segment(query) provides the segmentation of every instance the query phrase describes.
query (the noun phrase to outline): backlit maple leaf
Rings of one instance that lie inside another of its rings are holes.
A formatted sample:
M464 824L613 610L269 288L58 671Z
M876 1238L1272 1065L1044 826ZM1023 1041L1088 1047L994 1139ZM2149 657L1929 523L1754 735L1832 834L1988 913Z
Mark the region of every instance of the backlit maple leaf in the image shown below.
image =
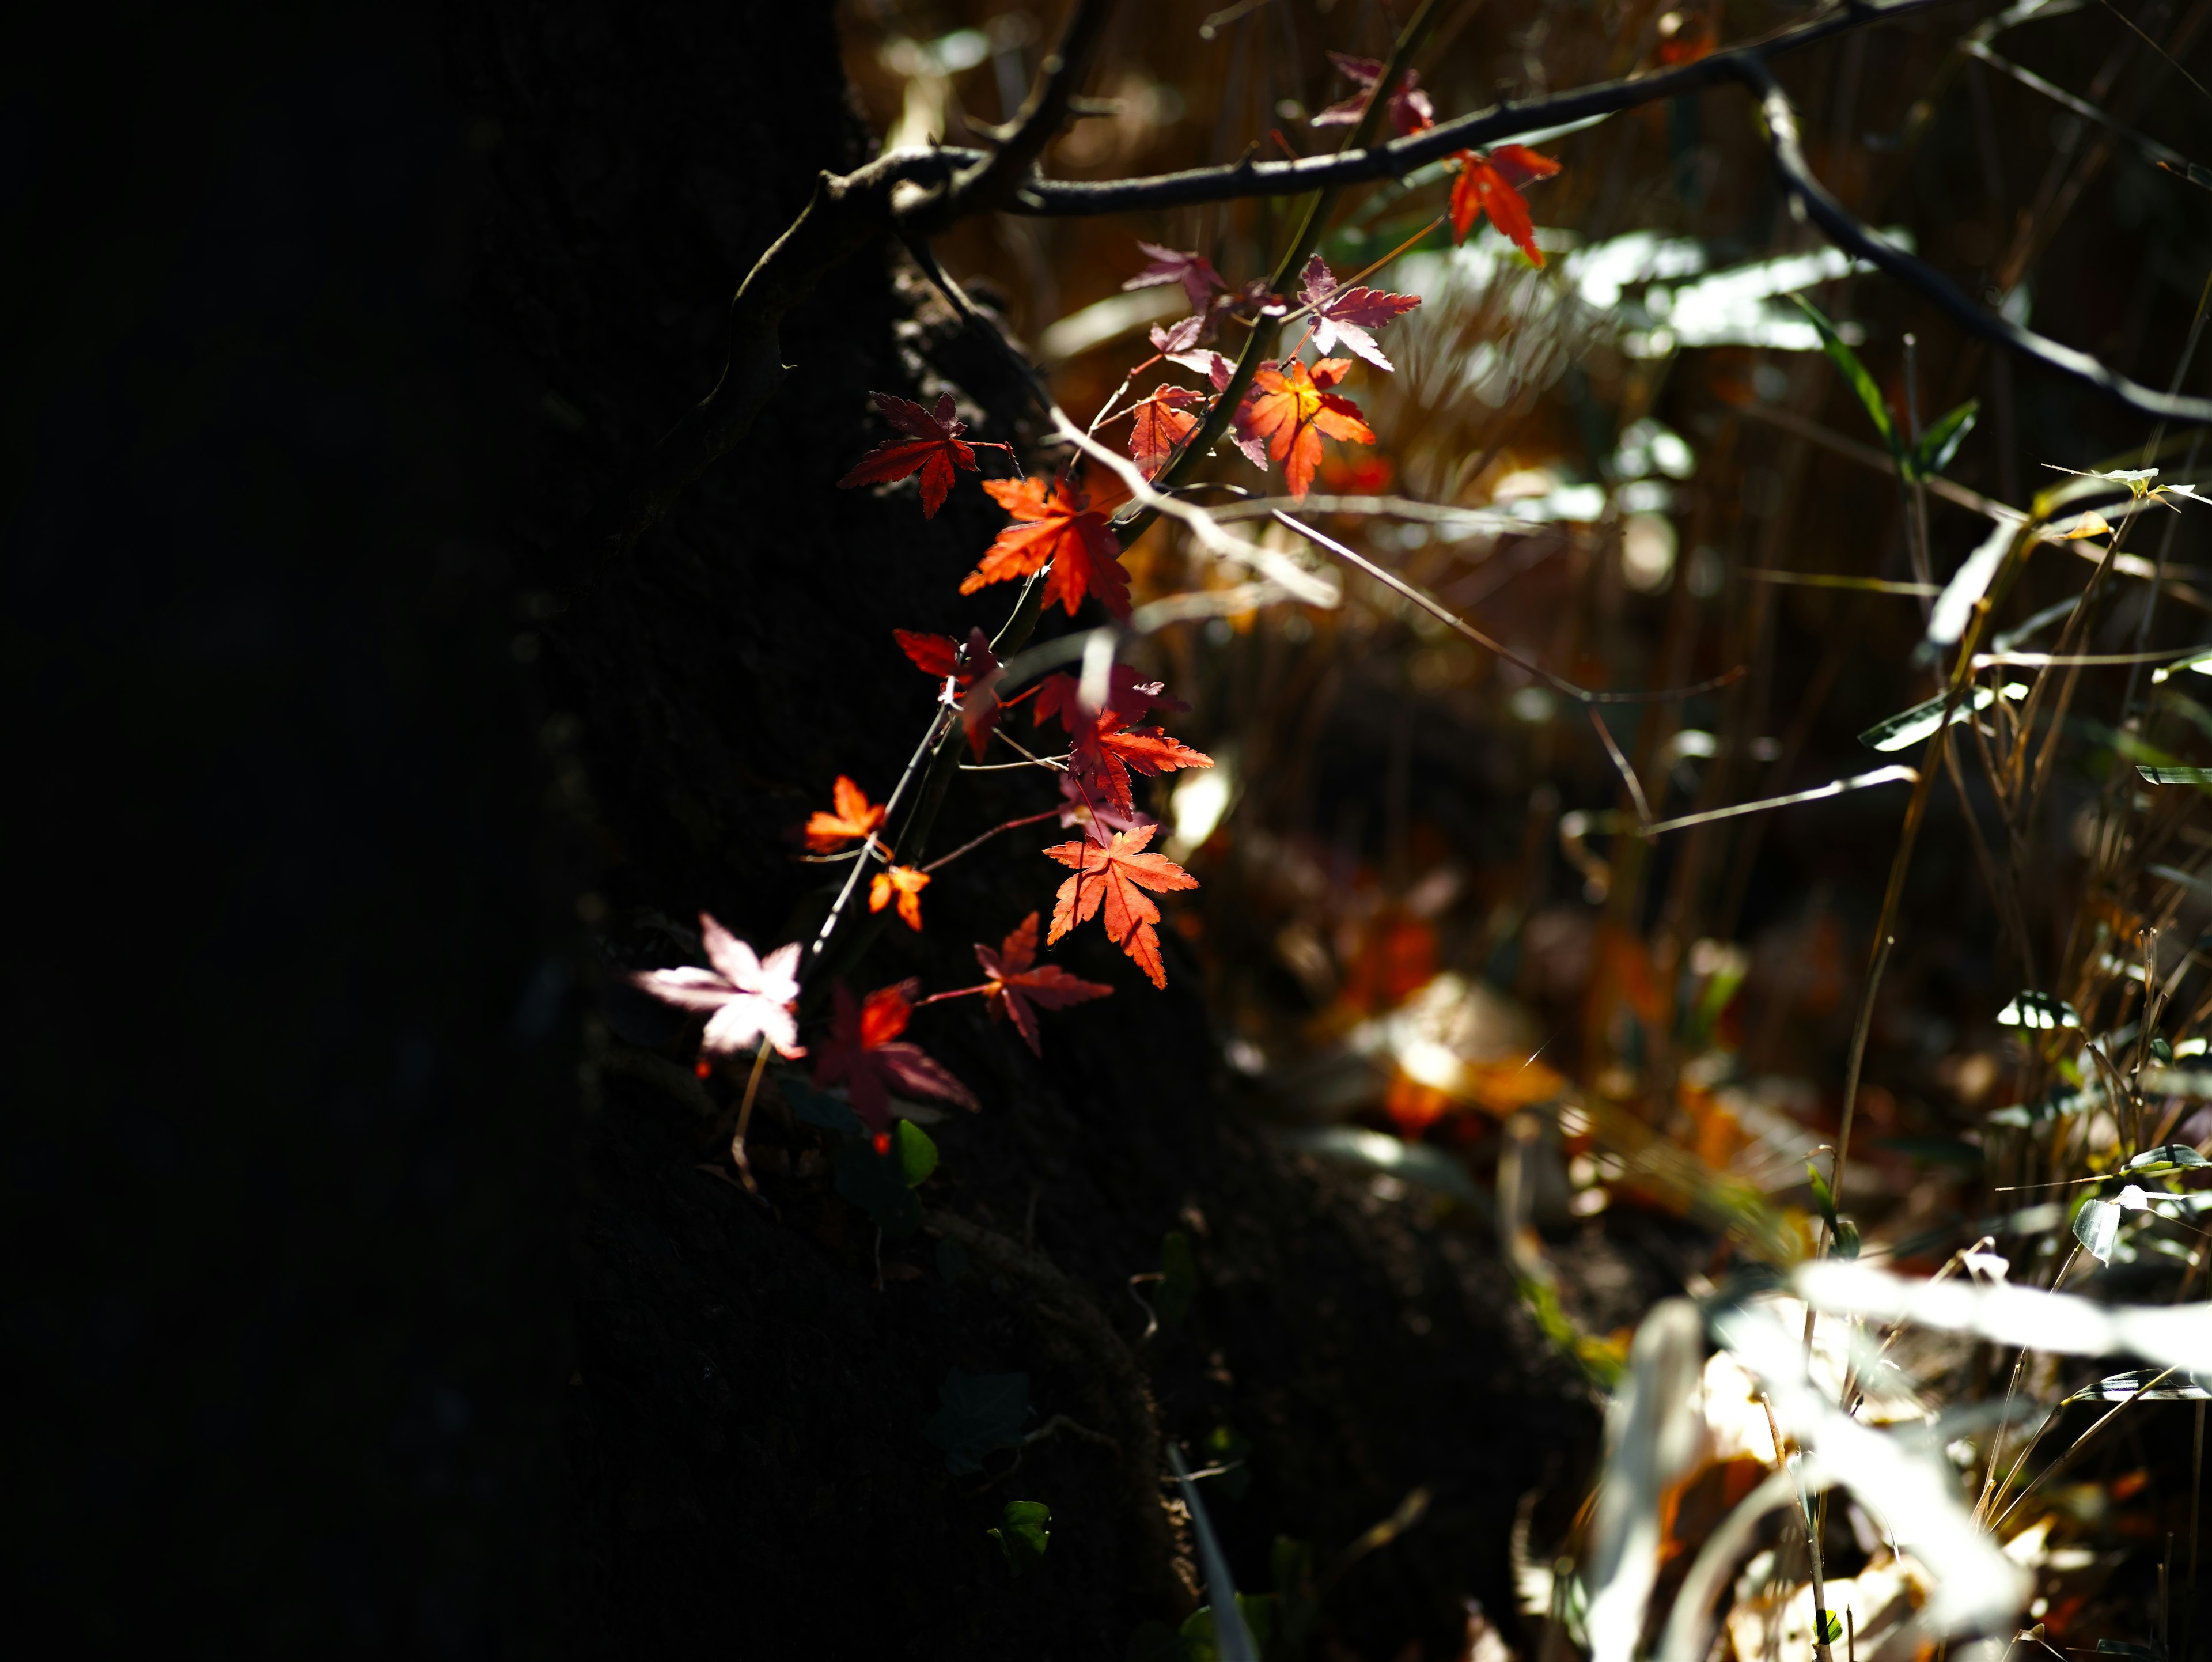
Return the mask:
M1538 267L1546 264L1534 240L1533 224L1526 202L1516 186L1534 180L1556 175L1562 165L1519 144L1503 144L1486 153L1462 149L1453 157L1460 170L1451 193L1450 215L1456 239L1464 241L1478 217L1485 216Z
M1200 347L1208 318L1194 315L1166 328L1155 325L1150 331L1150 341L1162 357L1206 377L1217 392L1225 388L1234 372L1234 364L1219 351Z
M1085 787L1103 801L1127 811L1133 806L1130 772L1149 777L1187 768L1210 768L1212 759L1154 727L1133 727L1125 717L1109 709L1097 716L1092 723L1077 725L1069 764Z
M917 667L937 680L952 682L949 694L940 691L939 702L952 704L959 710L966 736L975 756L980 761L991 732L998 726L1001 708L994 691L1000 665L981 628L972 628L967 642L958 644L947 636L897 630L893 631L900 648Z
M1109 504L1096 506L1066 478L984 481L984 489L1014 516L961 585L961 594L972 594L988 584L1023 577L1051 565L1042 600L1045 606L1058 601L1072 617L1087 594L1097 596L1115 616L1126 618L1130 612L1127 573L1120 563L1120 545L1105 522Z
M1189 704L1166 693L1162 681L1139 681L1139 672L1133 666L1117 661L1112 667L1108 680L1107 709L1134 721L1155 708L1182 711L1189 709ZM1032 719L1038 727L1055 718L1073 735L1080 731L1085 721L1079 697L1080 684L1075 676L1062 673L1048 676L1040 683L1032 708Z
M1196 391L1162 382L1150 397L1136 405L1129 446L1131 456L1146 478L1153 478L1164 468L1183 438L1199 424L1199 417L1190 411L1204 407L1206 400Z
M1310 118L1310 126L1355 125L1367 107L1384 66L1382 62L1331 52L1328 54L1343 73L1360 88L1353 97L1331 106ZM1419 88L1417 72L1407 69L1397 81L1388 110L1396 133L1401 136L1423 130L1434 124L1434 108L1427 94Z
M1041 1055L1041 1045L1032 1006L1056 1009L1112 994L1110 986L1084 980L1055 965L1035 965L1039 924L1039 915L1034 911L1006 937L997 953L979 943L975 946L976 959L988 978L985 997L994 1015L1003 1013L1009 1017L1034 1054Z
M1310 368L1295 358L1285 364L1262 363L1235 419L1239 446L1261 466L1269 456L1284 463L1286 483L1293 498L1306 495L1321 460L1322 436L1373 444L1375 436L1352 401L1326 390L1338 383L1350 366L1348 359L1323 359Z
M1158 823L1153 817L1133 807L1123 809L1088 789L1074 772L1062 772L1059 784L1064 800L1057 818L1062 829L1082 831L1102 847L1109 843L1111 832L1155 825Z
M1141 240L1138 245L1150 262L1142 272L1123 283L1125 291L1177 283L1184 289L1194 313L1205 310L1209 295L1228 286L1204 255L1190 251L1178 251Z
M956 1102L973 1111L979 1105L965 1087L915 1044L900 1038L909 1020L919 983L910 980L871 992L863 1004L857 1004L842 982L833 987L832 1037L817 1050L814 1081L817 1087L844 1083L855 1111L877 1133L888 1128L890 1091Z
M1340 341L1348 350L1387 371L1394 368L1370 333L1422 303L1419 297L1399 295L1366 287L1341 288L1318 253L1310 259L1303 273L1297 298L1313 311L1315 346L1326 355Z
M921 891L932 881L927 873L907 867L894 865L873 875L868 904L871 912L880 912L896 898L897 916L911 928L918 932L922 928L920 900Z
M940 395L933 411L917 403L878 392L872 395L879 410L904 438L888 440L862 458L838 483L840 489L894 481L919 472L925 517L933 517L945 499L954 480L956 468L978 472L973 448L960 438L968 428L955 417L955 403L950 394Z
M628 977L633 984L661 1001L684 1009L710 1014L701 1047L710 1055L742 1053L763 1037L784 1056L804 1056L805 1048L798 1044L793 1006L799 992L796 971L802 948L798 942L787 943L762 959L709 914L701 913L701 937L712 969L688 966L634 973Z
M847 776L840 775L833 786L833 810L813 812L804 829L809 852L823 854L836 851L847 841L868 837L882 824L887 810L885 805L870 803L865 792Z
M1074 871L1059 889L1048 941L1057 941L1079 923L1102 914L1106 933L1146 974L1156 987L1164 989L1165 977L1156 929L1161 913L1146 893L1194 889L1198 882L1165 856L1144 851L1158 830L1157 825L1115 833L1110 844L1103 848L1085 839L1045 849L1045 855Z

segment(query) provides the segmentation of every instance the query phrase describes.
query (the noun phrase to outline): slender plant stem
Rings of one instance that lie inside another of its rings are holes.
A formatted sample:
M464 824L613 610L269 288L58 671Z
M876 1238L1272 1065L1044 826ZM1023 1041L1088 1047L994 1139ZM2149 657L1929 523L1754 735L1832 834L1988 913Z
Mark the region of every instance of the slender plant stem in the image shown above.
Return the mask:
M932 874L1005 831L1059 817L1061 809L1054 807L1037 813L1013 819L992 828L921 868L926 874Z

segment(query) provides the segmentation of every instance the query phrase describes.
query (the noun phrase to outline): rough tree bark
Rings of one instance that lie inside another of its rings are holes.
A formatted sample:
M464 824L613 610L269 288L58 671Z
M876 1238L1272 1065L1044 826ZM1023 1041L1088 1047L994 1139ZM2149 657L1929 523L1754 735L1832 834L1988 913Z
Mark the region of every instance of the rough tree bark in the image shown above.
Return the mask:
M786 324L787 381L750 438L622 560L562 563L596 504L714 379L732 286L805 202L817 171L864 161L827 8L483 0L406 29L325 11L270 33L147 19L143 63L82 58L86 100L20 92L44 162L22 211L49 238L59 337L37 361L15 516L10 669L54 724L29 764L80 782L35 829L37 870L103 855L43 928L66 966L22 985L31 1089L19 1227L65 1259L55 1292L26 1306L53 1423L92 1422L97 1438L41 1440L34 1471L63 1501L31 1562L54 1597L113 1632L211 1633L250 1648L1117 1658L1139 1618L1182 1614L1183 1586L1145 1517L1146 1478L1078 1436L1032 1445L1012 1480L951 1479L921 1430L946 1369L1030 1373L1033 1403L1133 1445L1133 1400L1099 1335L1137 1351L1164 1435L1194 1440L1225 1424L1252 1440L1250 1489L1218 1511L1240 1580L1263 1587L1273 1535L1336 1549L1424 1483L1437 1498L1420 1528L1351 1571L1330 1606L1353 1646L1450 1639L1462 1591L1509 1610L1504 1544L1520 1495L1579 1458L1591 1415L1480 1241L1277 1154L1236 1114L1187 965L1158 995L1109 952L1071 959L1117 994L1052 1023L1042 1064L969 1004L929 1014L928 1043L985 1102L942 1133L932 1206L1020 1244L1064 1279L983 1269L947 1286L915 1242L887 1252L926 1271L878 1289L860 1214L805 1191L778 1217L707 1172L678 1034L608 989L618 964L673 960L678 925L703 905L757 941L785 939L820 901L781 834L842 770L881 790L910 746L927 697L889 631L951 624L956 582L994 527L973 492L933 521L831 484L866 444L866 392L954 390L1000 439L1022 408L1001 368L881 248L844 264ZM928 935L886 937L864 979L973 977L968 953L1048 898L1055 872L1016 836L932 886ZM1125 1287L1175 1227L1193 1235L1203 1284L1190 1325L1149 1342ZM1015 1582L981 1531L1016 1495L1054 1507L1047 1565ZM118 960L165 984L131 1000L131 1065L118 1068L80 994ZM1036 791L991 775L946 811L941 847ZM103 244L68 155L139 221ZM102 313L70 296L66 275L112 260L126 303ZM36 1174L79 1164L106 1173L96 1210ZM165 151L98 139L142 121L176 134Z

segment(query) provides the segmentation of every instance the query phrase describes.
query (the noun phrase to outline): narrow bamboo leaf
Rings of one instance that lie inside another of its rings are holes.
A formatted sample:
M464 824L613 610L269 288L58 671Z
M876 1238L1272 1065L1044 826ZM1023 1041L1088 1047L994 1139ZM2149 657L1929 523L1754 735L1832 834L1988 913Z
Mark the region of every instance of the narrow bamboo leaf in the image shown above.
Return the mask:
M2203 675L2212 676L2212 648L2208 648L2187 655L2154 671L2152 678L2154 683L2162 683L2173 674L2187 670Z
M1960 640L1977 604L1983 599L2020 528L2018 522L2000 519L1985 539L1967 557L1944 587L1931 612L1925 638L1933 645L1948 647Z
M2069 1003L2047 994L2023 989L1997 1017L2000 1025L2045 1031L2063 1027L2081 1028L2081 1018Z
M2122 1208L2114 1202L2092 1199L2085 1202L2077 1212L2073 1223L2073 1232L2082 1248L2102 1263L2110 1263L2121 1220Z
M1894 424L1877 383L1851 348L1844 340L1829 320L1801 295L1792 295L1794 301L1819 333L1825 352L1854 390L1883 441L1902 468L1908 465Z
M2123 1170L2155 1174L2174 1170L2205 1168L2212 1163L2195 1148L2185 1143L2171 1142L2139 1154L2129 1161Z
M2201 787L2212 785L2212 768L2199 766L2156 766L2137 764L2137 772L2148 782L2159 785L2186 785Z
M1938 697L1905 709L1859 734L1859 742L1886 753L1905 749L1930 737L1941 722L1945 697ZM1966 715L1969 703L1976 712L1990 707L1996 695L1990 687L1978 683L1967 697L1961 697L1952 717L1954 721ZM2004 687L2005 696L2014 702L2025 697L2027 688L2015 682Z
M1245 1622L1226 1559L1179 1449L1171 1441L1168 1447L1169 1458L1190 1518L1213 1616L1212 1636L1215 1657L1221 1662L1259 1662L1257 1649Z
M2062 1405L2087 1401L2118 1403L2131 1400L2160 1401L2212 1399L2212 1375L2147 1367L2139 1368L2106 1377L2064 1398ZM2159 1385L2148 1389L2143 1388L2163 1372L2168 1376Z
M1911 454L1910 473L1912 478L1927 478L1941 473L1954 458L1959 447L1975 425L1978 412L1978 399L1971 399L1941 417L1923 431Z

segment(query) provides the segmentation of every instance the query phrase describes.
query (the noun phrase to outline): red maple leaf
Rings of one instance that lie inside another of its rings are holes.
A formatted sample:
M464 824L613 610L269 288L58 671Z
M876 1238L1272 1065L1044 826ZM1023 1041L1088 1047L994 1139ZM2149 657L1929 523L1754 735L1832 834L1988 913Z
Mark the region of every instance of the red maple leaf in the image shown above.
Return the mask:
M1518 144L1504 144L1487 153L1462 149L1453 157L1461 168L1451 193L1450 215L1456 239L1464 241L1478 217L1486 215L1493 225L1523 253L1532 264L1540 268L1546 262L1534 239L1534 227L1526 202L1516 186L1558 174L1562 164Z
M984 482L984 489L1012 514L1014 521L1000 532L975 569L963 580L959 592L971 594L988 584L1023 577L1051 565L1042 601L1047 607L1057 600L1072 617L1087 594L1096 595L1116 617L1128 617L1127 575L1120 562L1120 546L1106 521L1112 502L1096 506L1066 478L1032 478Z
M998 724L1001 707L994 691L1000 665L981 628L973 628L965 643L955 642L950 637L894 629L894 636L902 651L918 668L939 681L951 680L950 693L940 691L939 701L957 706L974 756L980 761L990 734Z
M1196 391L1162 382L1150 397L1136 405L1129 446L1130 454L1146 478L1153 478L1164 468L1184 437L1199 424L1199 417L1189 411L1203 407L1206 401Z
M1207 317L1193 315L1167 328L1154 325L1150 331L1150 339L1157 352L1167 360L1206 376L1217 392L1225 388L1234 372L1234 364L1218 351L1200 347L1205 338Z
M1343 73L1360 88L1353 97L1331 106L1310 119L1315 127L1356 125L1370 100L1383 68L1382 61L1350 56L1332 52L1328 54ZM1407 69L1398 80L1388 109L1396 132L1401 136L1424 130L1434 123L1434 107L1427 94L1419 88L1417 72Z
M1130 772L1150 777L1186 768L1211 768L1212 758L1188 746L1156 727L1131 727L1126 718L1109 709L1097 716L1094 722L1077 727L1070 765L1085 788L1124 812L1134 807Z
M919 983L912 979L872 992L858 1006L842 982L833 987L832 1035L817 1050L814 1081L817 1087L846 1084L854 1108L872 1129L880 1133L888 1127L890 1090L955 1102L973 1111L979 1105L963 1085L915 1044L898 1038L908 1023Z
M809 852L818 854L835 852L847 841L867 837L882 824L887 811L886 805L871 804L865 792L846 776L839 775L833 788L833 810L813 812L804 830Z
M878 392L872 395L879 410L904 438L888 440L866 454L837 483L840 488L890 482L920 472L921 498L926 517L933 517L945 501L953 483L956 468L979 472L973 448L960 439L968 428L955 417L955 403L950 394L940 395L933 411L917 403Z
M1421 303L1419 297L1399 295L1365 287L1341 288L1320 254L1313 254L1303 273L1297 298L1313 311L1316 348L1326 355L1340 341L1350 351L1387 371L1395 368L1379 349L1370 331L1384 326Z
M1211 293L1228 288L1216 270L1202 254L1189 251L1178 251L1141 240L1137 244L1151 261L1142 272L1123 283L1125 291L1175 283L1183 287L1193 312L1203 312Z
M1350 366L1348 359L1322 359L1310 368L1294 358L1286 364L1262 363L1236 417L1237 440L1246 454L1264 469L1267 457L1284 462L1287 485L1293 498L1305 496L1321 460L1322 436L1373 444L1375 436L1352 401L1325 390L1338 383Z
M1103 912L1106 933L1145 971L1156 987L1164 989L1165 974L1154 925L1160 920L1159 910L1146 893L1194 889L1198 882L1165 856L1144 852L1158 827L1150 826L1115 833L1110 844L1103 848L1086 839L1049 847L1045 855L1074 871L1058 890L1048 941L1057 941L1080 922Z
M1188 711L1188 704L1165 693L1164 682L1137 680L1139 672L1129 664L1115 662L1109 677L1107 708L1133 721L1141 717L1154 708ZM1080 685L1076 676L1056 673L1040 682L1032 709L1034 722L1039 726L1057 718L1073 736L1086 724L1079 697Z
M977 960L988 978L984 995L994 1015L1002 1013L1009 1017L1034 1054L1042 1054L1032 1006L1056 1009L1112 994L1108 985L1085 981L1055 965L1035 965L1039 923L1038 913L1033 912L1006 938L998 953L979 943L974 947Z
M880 912L896 898L897 916L917 933L922 928L920 900L921 891L932 881L927 873L903 866L893 865L872 877L868 905L871 912Z

